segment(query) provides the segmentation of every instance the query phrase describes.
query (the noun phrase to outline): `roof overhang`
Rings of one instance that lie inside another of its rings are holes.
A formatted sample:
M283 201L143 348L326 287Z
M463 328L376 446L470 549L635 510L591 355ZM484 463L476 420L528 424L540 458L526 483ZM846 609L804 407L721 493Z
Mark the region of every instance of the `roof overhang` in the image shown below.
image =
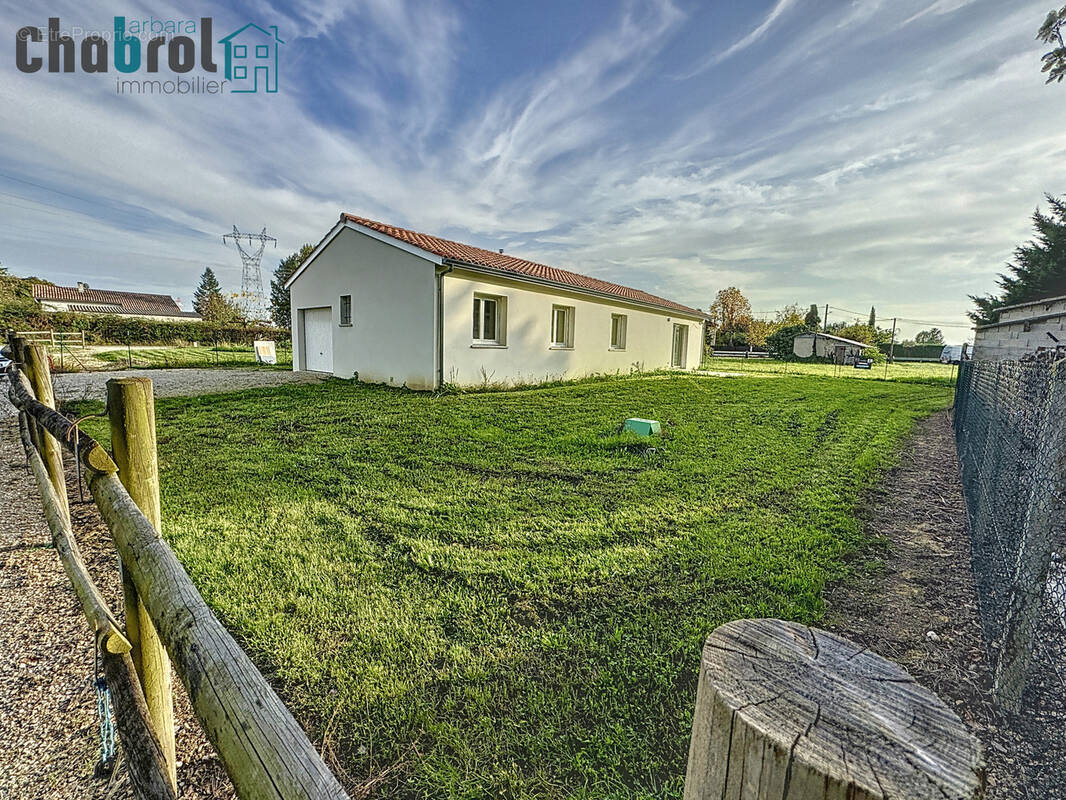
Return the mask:
M709 320L709 315L694 310L690 311L623 297L612 293L598 291L562 282L554 281L518 273L511 273L506 271L456 259L443 259L444 264L496 278L540 285L586 296L591 296L606 300L614 304L635 306L690 319Z
M285 283L284 288L289 289L293 284L330 243L346 228L368 236L383 243L424 259L438 265L444 264L444 260L439 256L370 228L351 221L342 215L340 219L319 243L308 257Z

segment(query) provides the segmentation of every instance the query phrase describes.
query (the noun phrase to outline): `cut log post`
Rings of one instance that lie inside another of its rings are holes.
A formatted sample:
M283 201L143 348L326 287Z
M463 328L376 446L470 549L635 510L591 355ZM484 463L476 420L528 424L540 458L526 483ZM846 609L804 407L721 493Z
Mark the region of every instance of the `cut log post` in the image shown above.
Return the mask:
M974 800L984 795L984 771L978 743L956 714L897 665L842 637L795 623L766 619L729 622L710 634L703 650L684 796L686 800L907 800Z
M43 345L27 344L23 349L30 380L36 399L45 406L55 410L55 401L47 352ZM40 428L37 443L54 489L64 513L69 521L69 509L61 445L52 435Z
M110 421L113 458L118 468L119 478L134 502L157 531L161 530L161 520L152 381L147 378L121 378L107 381L107 408ZM176 786L176 767L171 664L151 617L141 600L125 562L121 561L128 638L133 646L132 659L140 678L150 715L167 763L172 785Z

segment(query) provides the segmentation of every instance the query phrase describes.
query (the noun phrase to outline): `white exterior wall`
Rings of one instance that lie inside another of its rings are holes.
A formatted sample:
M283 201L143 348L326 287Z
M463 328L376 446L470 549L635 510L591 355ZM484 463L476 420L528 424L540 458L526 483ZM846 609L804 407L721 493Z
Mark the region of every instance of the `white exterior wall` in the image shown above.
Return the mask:
M815 336L802 334L795 337L793 351L795 356L802 358L808 358L813 356L814 352L815 340Z
M295 370L304 369L299 310L327 306L332 308L332 337L333 375L350 379L357 371L360 380L421 389L433 389L435 378L435 267L432 262L346 227L326 246L290 287L294 365ZM340 325L340 299L342 295L352 295L352 324L348 328Z
M628 373L636 368L650 370L670 367L674 323L686 325L688 333L685 369L698 369L702 353L702 320L665 310L659 311L521 281L515 281L457 268L443 278L444 310L444 381L459 384L539 382L548 379L578 378L593 374ZM505 297L505 345L497 347L473 345L473 301L475 293ZM574 307L573 348L566 349L551 348L551 320L553 304ZM627 315L626 349L611 350L611 314Z
M861 356L865 348L854 345L850 345L811 333L797 335L794 339L793 353L798 357L807 358L814 356L821 358L834 358L837 346L845 346L847 355Z

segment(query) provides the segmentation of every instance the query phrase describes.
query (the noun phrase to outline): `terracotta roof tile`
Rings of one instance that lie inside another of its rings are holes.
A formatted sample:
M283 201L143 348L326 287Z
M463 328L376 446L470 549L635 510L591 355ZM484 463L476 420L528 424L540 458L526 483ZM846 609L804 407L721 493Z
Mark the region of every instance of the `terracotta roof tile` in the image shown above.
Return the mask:
M352 214L343 214L341 218L404 242L445 259L486 268L504 275L528 277L599 294L695 315L707 316L698 310L642 291L520 258L414 231L389 225Z
M83 308L94 307L108 307L109 310L95 311L89 313L109 313L166 316L199 317L195 314L182 311L174 299L167 295L93 289L89 288L66 287L47 284L32 284L34 300L47 300L78 304Z

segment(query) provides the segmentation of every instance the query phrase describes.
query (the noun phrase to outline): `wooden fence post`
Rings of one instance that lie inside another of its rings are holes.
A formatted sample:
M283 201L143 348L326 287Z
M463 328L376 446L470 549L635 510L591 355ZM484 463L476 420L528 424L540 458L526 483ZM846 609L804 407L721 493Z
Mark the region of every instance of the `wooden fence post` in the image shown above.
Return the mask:
M107 407L110 423L113 456L119 471L119 478L133 500L158 532L161 528L161 522L153 392L151 379L146 378L122 378L107 380ZM128 637L133 646L133 661L140 679L155 731L163 750L172 783L176 787L176 773L171 664L153 623L125 567L122 573Z
M984 777L979 745L958 717L930 692L916 683L902 668L841 637L795 623L766 619L734 621L721 626L708 637L703 651L684 794L685 800L855 800L976 800L984 795Z
M55 409L55 401L51 378L50 366L46 348L42 345L27 343L23 347L23 357L34 393L40 402L50 408ZM61 445L50 433L38 427L36 442L48 472L49 478L68 521L70 517Z

